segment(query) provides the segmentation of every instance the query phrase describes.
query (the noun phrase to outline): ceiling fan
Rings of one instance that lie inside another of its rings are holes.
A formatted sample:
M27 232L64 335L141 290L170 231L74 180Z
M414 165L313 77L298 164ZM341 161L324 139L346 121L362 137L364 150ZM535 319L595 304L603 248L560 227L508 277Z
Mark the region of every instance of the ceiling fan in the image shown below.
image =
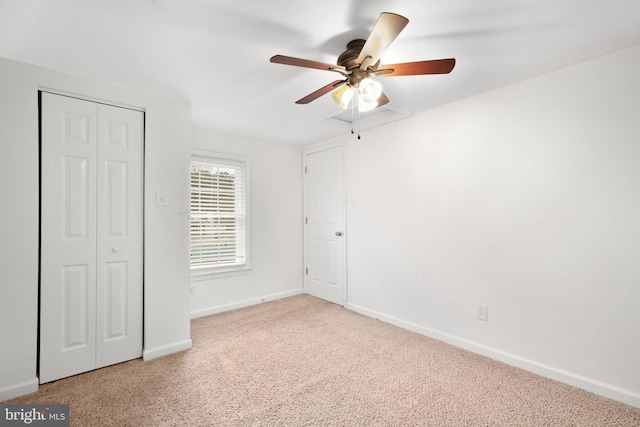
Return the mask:
M413 75L446 74L450 73L454 67L456 62L454 58L380 65L380 59L382 55L408 23L408 19L395 13L383 12L376 22L367 40L359 39L353 40L347 44L347 49L338 57L336 65L310 60L281 55L274 55L269 62L336 72L343 76L344 80L336 80L304 97L295 102L299 104L307 104L328 93L335 90L333 97L337 104L346 109L353 97L357 95L359 112L367 111L389 102L380 85L373 77L388 77Z

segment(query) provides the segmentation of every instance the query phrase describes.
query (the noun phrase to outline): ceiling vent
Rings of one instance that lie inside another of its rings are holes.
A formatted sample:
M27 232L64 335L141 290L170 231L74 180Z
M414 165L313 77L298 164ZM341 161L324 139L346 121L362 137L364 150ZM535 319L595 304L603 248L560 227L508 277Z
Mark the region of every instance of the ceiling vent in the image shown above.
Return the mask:
M353 112L349 109L340 113L314 123L315 125L327 128L341 130L347 132L357 126L357 130L361 131L379 126L409 117L413 114L412 113L392 107L388 105L384 105L367 112Z

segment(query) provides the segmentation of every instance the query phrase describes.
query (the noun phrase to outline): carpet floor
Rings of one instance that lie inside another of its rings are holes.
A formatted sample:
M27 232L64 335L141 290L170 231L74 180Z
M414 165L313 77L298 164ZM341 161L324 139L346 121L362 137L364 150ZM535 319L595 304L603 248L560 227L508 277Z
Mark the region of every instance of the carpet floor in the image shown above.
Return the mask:
M193 320L191 326L193 349L146 362L134 360L42 385L39 392L3 403L69 403L71 426L563 426L640 426L640 409L598 396L350 311L340 306L306 295L305 294Z

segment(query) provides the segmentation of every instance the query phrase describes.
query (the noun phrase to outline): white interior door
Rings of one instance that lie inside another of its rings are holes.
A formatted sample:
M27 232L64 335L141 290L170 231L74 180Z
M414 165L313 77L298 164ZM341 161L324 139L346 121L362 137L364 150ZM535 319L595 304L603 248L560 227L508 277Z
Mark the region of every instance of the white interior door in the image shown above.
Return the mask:
M98 291L96 309L96 364L98 368L142 356L143 259L143 112L98 104L97 254L97 287Z
M96 242L96 173L97 109L95 105L69 98L42 94L41 215L41 280L40 299L41 303L40 332L40 379L41 383L95 368Z
M345 224L343 168L343 150L342 145L325 150L305 153L304 195L305 219L305 273L304 280L305 292L341 305L345 305Z
M138 357L142 355L142 221L143 113L47 93L42 93L41 200L40 383L46 382Z

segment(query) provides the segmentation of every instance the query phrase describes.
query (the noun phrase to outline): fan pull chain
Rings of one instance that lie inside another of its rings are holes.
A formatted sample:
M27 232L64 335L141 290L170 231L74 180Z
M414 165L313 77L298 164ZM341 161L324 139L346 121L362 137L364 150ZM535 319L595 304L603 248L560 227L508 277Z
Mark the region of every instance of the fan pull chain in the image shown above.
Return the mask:
M357 112L356 114L356 118L357 138L359 140L361 139L360 134L360 118L361 120L360 113L360 107L359 109L360 98L359 100L360 95L358 91L358 98L357 96L358 106L354 106Z
M356 102L359 102L359 95L356 89L356 93L355 95L351 101L351 122L352 126L351 130L351 134L353 134L357 131L355 131L353 126L355 113L354 112L356 108ZM360 112L358 107L358 111L357 118L355 121L359 127ZM361 139L359 130L358 128L357 135L357 139L359 140Z
M353 98L357 97L357 93L356 96L351 98L351 123L352 125L351 130L351 134L354 134L355 132L353 127L354 123L354 111L355 99Z

